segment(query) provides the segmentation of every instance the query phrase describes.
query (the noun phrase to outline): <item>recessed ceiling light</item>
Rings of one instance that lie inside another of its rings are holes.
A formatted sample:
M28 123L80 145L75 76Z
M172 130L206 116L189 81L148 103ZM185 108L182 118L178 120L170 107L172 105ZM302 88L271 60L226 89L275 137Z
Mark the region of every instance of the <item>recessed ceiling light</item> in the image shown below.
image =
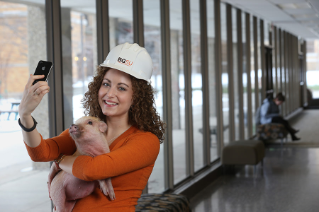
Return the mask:
M292 14L291 16L296 19L300 19L313 18L317 18L318 16L318 15L314 13L312 14Z
M305 2L303 3L295 3L281 4L277 4L278 7L284 10L291 9L311 9L311 5L309 3Z
M300 23L308 25L313 25L311 24L316 25L318 24L318 21L316 20L310 20L308 21L300 21Z

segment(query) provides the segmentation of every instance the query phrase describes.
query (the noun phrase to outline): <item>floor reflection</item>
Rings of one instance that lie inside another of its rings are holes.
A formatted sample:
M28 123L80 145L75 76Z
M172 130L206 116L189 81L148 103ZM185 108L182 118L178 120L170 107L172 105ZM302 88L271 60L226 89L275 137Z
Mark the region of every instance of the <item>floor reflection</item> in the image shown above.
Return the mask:
M192 212L209 212L213 211L224 212L251 212L256 211L260 212L281 211L297 212L304 211L316 211L319 206L317 199L317 194L319 190L319 185L317 182L319 171L318 165L319 159L319 148L307 148L285 147L284 149L277 147L272 148L267 148L266 157L264 161L264 167L258 166L256 173L253 166L245 166L235 175L231 174L225 175L220 178L198 194L191 200Z

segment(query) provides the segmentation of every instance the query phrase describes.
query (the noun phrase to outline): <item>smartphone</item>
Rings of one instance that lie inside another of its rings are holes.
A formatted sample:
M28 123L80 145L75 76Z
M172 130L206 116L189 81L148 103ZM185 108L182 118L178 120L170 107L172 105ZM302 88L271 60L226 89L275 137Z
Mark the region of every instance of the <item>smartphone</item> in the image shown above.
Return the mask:
M33 82L33 85L39 81L47 81L49 75L52 69L53 65L53 63L49 61L43 61L41 59L38 63L38 64L34 73L34 75L45 75L45 77L41 79L38 79Z

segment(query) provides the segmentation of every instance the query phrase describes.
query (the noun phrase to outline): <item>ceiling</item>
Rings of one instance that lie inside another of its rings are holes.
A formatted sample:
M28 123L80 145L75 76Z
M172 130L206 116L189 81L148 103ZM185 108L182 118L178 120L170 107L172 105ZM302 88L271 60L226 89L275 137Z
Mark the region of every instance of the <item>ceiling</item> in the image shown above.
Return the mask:
M312 39L319 39L319 0L221 0L222 2L231 4L234 7L240 8L244 11L263 19L267 23L275 26L307 40ZM132 19L132 0L109 0L110 16L113 16ZM72 10L80 11L84 12L95 13L95 0L61 0L61 6L72 8ZM145 0L144 3L145 12L144 17L148 17L143 20L147 23L155 25L159 25L159 13L157 12L159 7L159 0ZM181 23L181 8L179 4L183 0L170 0L171 20L171 26L182 27ZM45 0L10 0L10 2L38 4L44 4ZM199 0L194 1L190 0L191 4L191 11L198 14L199 6L197 4ZM209 9L214 0L207 0L207 6ZM199 24L195 24L191 27L195 27L195 31L199 31ZM212 13L207 12L208 19L213 19ZM178 6L174 6L177 2ZM147 13L151 13L151 15L147 15ZM176 14L174 17L174 11Z
M284 30L308 40L311 39L319 39L319 0L222 0L222 2L229 3L233 6L241 9L249 13L257 16Z

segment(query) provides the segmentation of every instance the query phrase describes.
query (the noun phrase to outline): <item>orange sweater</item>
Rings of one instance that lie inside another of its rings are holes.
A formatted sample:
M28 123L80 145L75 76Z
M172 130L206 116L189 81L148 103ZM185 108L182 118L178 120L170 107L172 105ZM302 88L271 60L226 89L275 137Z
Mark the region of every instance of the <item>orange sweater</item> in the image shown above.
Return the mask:
M160 145L158 138L153 134L149 132L144 132L133 126L114 141L110 146L110 153L94 157L86 156L78 156L74 163L72 170L74 176L83 180L89 181L105 179L111 177L116 199L112 201L105 197L98 187L92 194L82 199L78 200L72 212L85 212L92 211L97 212L101 211L105 212L134 211L137 201L146 185L154 166L155 161L159 153ZM75 144L69 134L67 129L58 136L50 139L44 140L41 135L41 144L33 149L26 145L29 155L33 161L51 161L55 159L61 154L71 155L75 152L76 148Z

